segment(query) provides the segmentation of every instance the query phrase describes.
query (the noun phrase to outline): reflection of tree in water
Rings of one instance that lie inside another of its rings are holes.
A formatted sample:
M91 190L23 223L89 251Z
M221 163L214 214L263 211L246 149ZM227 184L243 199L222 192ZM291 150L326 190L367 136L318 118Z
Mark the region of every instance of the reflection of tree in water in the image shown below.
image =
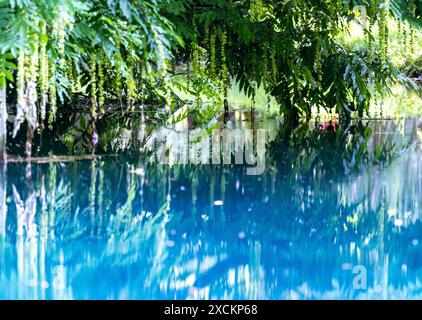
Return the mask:
M321 174L330 174L348 173L365 167L372 164L384 164L388 163L404 150L415 142L418 121L410 120L398 124L392 121L382 122L357 121L341 124L335 131L323 130L316 123L304 123L294 128L283 126L274 142L270 145L272 158L278 163L278 167L294 174L299 173L306 174L313 170ZM406 135L399 134L401 130L406 130Z
M8 205L4 239L1 243L4 262L17 261L17 268L0 269L1 286L9 287L9 296L40 298L133 298L137 297L160 298L236 298L389 297L419 294L416 284L421 280L422 261L420 257L421 211L418 200L422 198L420 151L409 151L386 168L367 166L370 162L388 160L410 141L408 136L400 137L377 135L376 128L358 124L355 128L345 129L340 127L331 135L300 127L290 134L281 133L268 159L266 172L259 177L246 176L242 167L178 166L171 167L139 164L115 159L76 162L67 164L32 165L32 185L22 183L23 165L9 164L7 177L1 186L17 203ZM359 263L368 267L368 292L352 290L353 274L348 268ZM19 234L22 208L35 208L33 236ZM375 292L375 284L384 287L383 293ZM353 169L359 169L347 177L343 173ZM414 137L413 127L409 126L410 138ZM389 150L395 150L389 155L384 154ZM392 145L380 148L379 144Z

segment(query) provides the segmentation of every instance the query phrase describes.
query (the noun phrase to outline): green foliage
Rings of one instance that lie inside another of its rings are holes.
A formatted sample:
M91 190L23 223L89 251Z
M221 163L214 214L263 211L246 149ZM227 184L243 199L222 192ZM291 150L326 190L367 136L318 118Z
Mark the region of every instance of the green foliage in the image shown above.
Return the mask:
M376 95L387 94L392 83L399 82L407 86L413 85L389 59L391 36L388 20L392 17L400 21L405 52L415 53L415 29L421 26L421 2L417 0L337 0L331 1L291 0L283 1L261 0L118 0L62 0L0 0L0 87L14 81L18 119L15 126L15 134L22 120L27 120L32 130L42 127L47 119L51 128L58 118L55 114L65 108L72 109L74 104L83 104L94 118L102 117L109 107L118 104L123 110L136 111L146 102L165 109L164 116L170 117L172 112L181 105L175 87L194 96L194 108L199 114L199 123L217 113L233 82L254 101L258 88L264 88L266 94L275 98L280 107L280 113L296 118L300 115L310 117L313 108L333 110L348 117L354 110L361 115L368 111L371 99ZM348 30L350 21L357 19L364 19L367 48L354 49L338 43L338 34ZM188 74L189 83L185 85L178 83L176 68ZM366 16L356 9L356 5L366 7ZM378 39L374 37L374 28L378 28Z
M113 97L125 96L131 106L136 99L134 74L142 75L142 81L149 82L151 86L161 87L172 57L170 46L182 44L179 37L174 33L173 26L159 11L160 1L152 0L142 1L128 0L112 1L100 0L84 1L74 0L10 1L0 0L1 13L0 26L0 72L12 83L13 60L17 62L19 55L24 57L34 55L39 47L40 53L33 70L41 101L38 112L42 121L45 117L45 109L48 99L50 112L50 125L55 118L56 108L56 94L62 105L71 100L74 89L79 88L80 93L91 98L92 114L105 103L104 96ZM20 78L19 87L25 95L27 84ZM103 73L104 65L110 67L114 72ZM21 65L20 74L24 75L25 71ZM124 79L120 84L114 78Z
M191 32L181 33L187 43L192 39L203 46L209 41L210 53L207 61L210 78L214 75L217 60L221 82L226 82L226 73L235 79L241 90L253 99L257 87L263 84L266 91L277 99L282 113L296 115L301 113L309 117L313 106L329 110L335 108L337 112L348 115L354 110L362 114L367 111L372 95L388 93L388 86L398 81L407 86L411 85L388 59L389 37L387 15L400 19L407 19L415 26L420 25L420 10L415 8L416 2L388 1L287 1L283 2L265 1L183 1L183 2L184 11L179 11L178 21L185 24L182 30L193 30L194 37ZM377 24L379 28L379 42L375 47L371 28L366 31L370 43L367 50L354 50L343 46L336 42L336 37L339 32L348 28L348 23L358 15L354 9L356 5L366 6L367 12L366 19L371 27ZM217 30L223 43L216 51L215 40L201 31L209 28ZM191 20L200 21L193 27L188 24ZM182 18L193 14L195 18Z

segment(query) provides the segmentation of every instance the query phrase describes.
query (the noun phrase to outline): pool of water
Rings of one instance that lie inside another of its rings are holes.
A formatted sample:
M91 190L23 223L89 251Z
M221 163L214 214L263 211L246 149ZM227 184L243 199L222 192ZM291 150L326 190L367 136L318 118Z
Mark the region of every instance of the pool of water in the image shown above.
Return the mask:
M421 136L419 121L398 123L373 123L327 131L324 126L298 127L284 133L282 124L274 126L267 144L265 170L261 175L247 175L242 165L170 165L155 163L127 153L119 156L106 156L92 160L34 162L30 164L10 162L0 176L0 299L367 299L422 298L422 151L418 140Z

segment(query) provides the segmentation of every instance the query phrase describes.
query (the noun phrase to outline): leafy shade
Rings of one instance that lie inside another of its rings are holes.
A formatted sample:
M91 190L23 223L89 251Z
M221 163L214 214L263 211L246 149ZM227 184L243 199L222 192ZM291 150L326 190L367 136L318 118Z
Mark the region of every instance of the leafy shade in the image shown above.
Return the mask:
M6 99L17 107L13 135L17 135L23 122L27 128L27 156L31 155L31 145L35 130L58 123L57 112L72 109L79 104L90 114L89 129L95 136L95 121L115 104L127 111L137 111L146 104L153 106L152 111L168 115L181 105L175 89L187 92L196 97L195 106L198 111L213 114L218 111L233 81L253 99L258 87L263 86L266 92L276 98L285 116L296 120L300 115L309 117L313 108L335 109L340 114L349 116L353 110L361 114L368 110L370 100L375 93L384 93L392 82L399 81L407 85L412 85L388 59L389 38L387 17L410 22L410 30L421 26L421 3L417 0L348 0L322 1L300 0L275 1L267 0L121 0L117 1L101 0L0 0L0 105L3 111L0 115L0 152L4 153ZM348 29L348 22L359 18L367 36L367 49L358 52L342 46L336 41L337 34ZM177 81L178 70L187 75L187 84ZM411 47L415 45L414 31L406 39Z

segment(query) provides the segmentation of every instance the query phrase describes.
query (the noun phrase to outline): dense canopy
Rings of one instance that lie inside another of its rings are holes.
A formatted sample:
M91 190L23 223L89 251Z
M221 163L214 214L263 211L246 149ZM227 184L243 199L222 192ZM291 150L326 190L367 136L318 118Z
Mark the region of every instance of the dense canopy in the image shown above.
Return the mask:
M178 92L183 91L194 96L193 106L200 112L217 112L222 104L232 83L236 83L252 100L259 87L276 99L282 113L289 118L296 119L300 116L310 117L312 107L334 110L346 117L356 110L360 116L368 109L371 98L377 93L388 91L390 84L399 82L409 87L415 85L389 59L389 29L393 18L403 29L403 51L414 55L415 29L421 26L422 3L417 0L330 0L286 0L282 1L264 0L88 0L0 0L0 152L4 152L7 113L14 114L13 135L18 134L22 123L26 123L29 145L35 130L53 126L57 122L60 111L71 110L78 106L91 113L92 125L108 110L117 106L129 111L138 111L148 105L152 111L164 110L168 114L183 105ZM346 31L351 20L357 20L364 29L367 45L359 50L342 45L338 40L339 33ZM31 156L31 148L27 146L27 155ZM186 75L186 80L179 78L180 74Z

